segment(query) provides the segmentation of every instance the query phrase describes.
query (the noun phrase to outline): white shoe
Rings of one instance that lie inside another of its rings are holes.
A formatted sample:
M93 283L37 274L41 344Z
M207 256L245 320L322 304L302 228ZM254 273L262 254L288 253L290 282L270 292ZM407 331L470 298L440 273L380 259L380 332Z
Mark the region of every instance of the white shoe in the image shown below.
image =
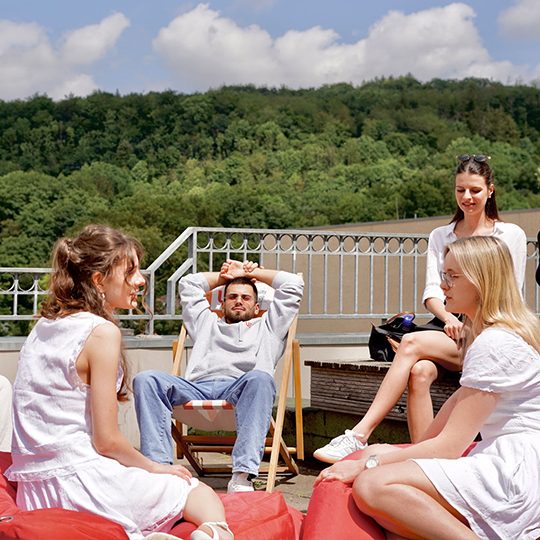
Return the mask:
M220 536L219 534L218 527L227 532L228 533L227 538L234 539L234 535L228 526L227 522L204 522L199 526L205 526L212 531L212 536L210 536L205 532L198 529L192 532L190 536L190 540L220 540Z
M356 451L361 450L367 447L367 443L362 442L358 437L364 435L357 434L351 430L346 430L344 434L334 438L326 445L314 452L313 456L319 460L328 463L334 463Z
M232 479L228 482L227 491L228 494L244 492L250 492L254 491L253 482L247 479L242 482L237 482L234 478L230 478Z

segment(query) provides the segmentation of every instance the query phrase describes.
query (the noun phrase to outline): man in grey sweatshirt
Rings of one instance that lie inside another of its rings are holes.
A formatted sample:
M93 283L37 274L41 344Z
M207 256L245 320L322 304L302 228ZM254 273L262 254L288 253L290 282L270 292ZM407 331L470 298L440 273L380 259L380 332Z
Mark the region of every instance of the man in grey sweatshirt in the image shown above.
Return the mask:
M237 427L237 438L232 452L233 476L228 486L228 492L253 491L251 479L257 476L269 427L276 390L273 375L277 363L283 354L289 326L298 312L303 290L303 281L299 276L286 272L260 268L256 263L227 260L219 271L187 275L179 281L184 323L193 343L185 378L173 376L160 371L144 371L134 378L135 405L141 434L141 452L152 460L162 463L172 463L171 413L173 407L195 399L199 400L222 399L234 404ZM270 285L274 288L274 297L268 309L261 317L256 317L260 309L254 280ZM207 291L225 285L222 307L223 319L211 310L206 297Z

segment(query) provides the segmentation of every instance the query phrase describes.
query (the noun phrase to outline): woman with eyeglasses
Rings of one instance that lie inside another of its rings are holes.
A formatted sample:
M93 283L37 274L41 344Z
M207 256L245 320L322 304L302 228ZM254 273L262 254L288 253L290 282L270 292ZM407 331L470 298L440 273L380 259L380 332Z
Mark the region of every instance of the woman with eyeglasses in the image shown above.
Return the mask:
M352 495L359 509L372 517L389 532L388 538L486 539L493 540L534 540L540 537L540 322L525 304L516 283L511 255L506 243L497 238L482 236L458 240L447 247L443 270L447 278L441 282L448 312L463 312L465 319L461 355L464 359L460 387L443 406L420 442L406 448L372 445L361 459L342 461L323 471L317 482L336 479L353 484ZM483 439L465 457L461 457L480 430Z
M427 326L429 330L405 334L398 348L394 359L370 407L360 422L315 452L314 457L328 463L335 463L349 454L366 447L369 436L396 404L408 385L408 398L407 417L411 442L418 442L433 419L433 409L430 392L431 385L438 376L438 365L455 372L461 370L461 360L457 344L463 324L458 315L445 309L444 293L440 285L440 279L446 246L460 238L484 235L498 237L506 243L511 252L519 291L523 288L526 260L526 236L523 230L514 224L501 221L498 213L492 171L488 162L490 157L483 155L464 155L459 157L455 177L455 194L457 209L450 223L433 230L429 238L427 257L426 284L423 295L423 304L435 317ZM447 285L453 286L450 277Z

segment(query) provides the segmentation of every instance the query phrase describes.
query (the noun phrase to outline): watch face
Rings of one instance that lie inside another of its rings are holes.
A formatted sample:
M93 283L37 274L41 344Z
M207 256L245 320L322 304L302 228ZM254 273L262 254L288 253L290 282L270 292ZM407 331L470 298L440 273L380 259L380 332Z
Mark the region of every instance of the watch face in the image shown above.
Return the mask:
M377 457L378 456L370 456L366 461L365 467L366 469L370 469L378 466L379 465L379 461Z

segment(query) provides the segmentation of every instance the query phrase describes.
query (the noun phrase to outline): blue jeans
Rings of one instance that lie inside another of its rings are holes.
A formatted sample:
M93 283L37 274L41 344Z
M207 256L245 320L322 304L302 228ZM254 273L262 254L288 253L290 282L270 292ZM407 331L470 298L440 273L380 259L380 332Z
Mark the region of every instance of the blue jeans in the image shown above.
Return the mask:
M136 413L141 435L141 452L151 460L161 463L173 463L173 447L171 431L172 408L192 400L210 400L215 399L226 400L234 405L237 428L237 438L232 452L233 472L243 472L256 476L263 456L265 439L268 433L276 389L273 377L266 372L255 370L246 373L238 379L230 377L194 382L162 372L153 370L139 373L133 380Z

